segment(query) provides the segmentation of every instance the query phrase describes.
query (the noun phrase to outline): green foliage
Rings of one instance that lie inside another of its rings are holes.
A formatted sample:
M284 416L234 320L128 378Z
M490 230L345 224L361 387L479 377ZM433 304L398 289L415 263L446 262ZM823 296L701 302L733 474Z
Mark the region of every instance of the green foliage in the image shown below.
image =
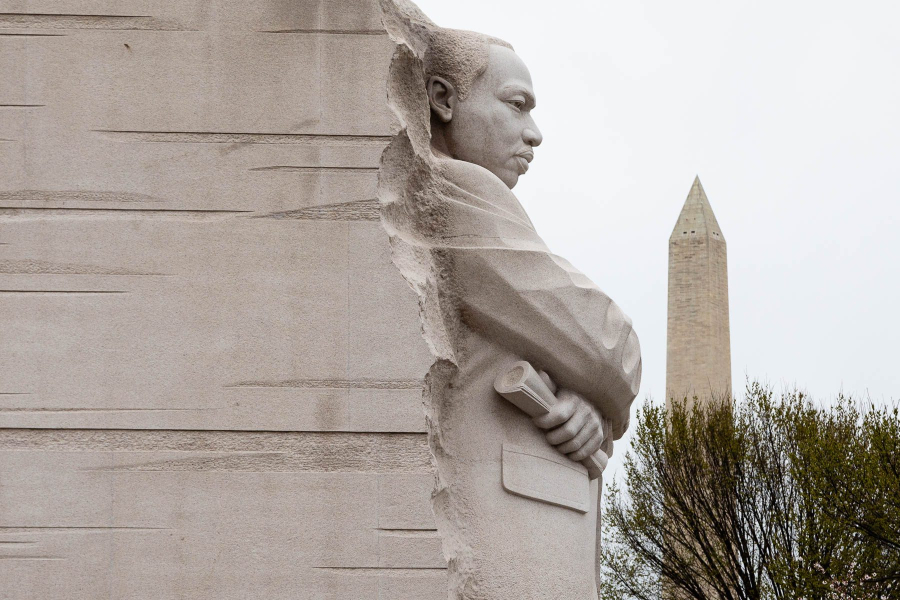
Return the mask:
M610 485L605 508L602 566L604 573L603 600L678 598L743 600L868 598L890 600L900 597L900 418L896 409L862 408L843 396L831 409L818 408L799 392L775 398L770 389L752 383L743 401L733 405L728 399L696 404L674 403L669 410L646 402L638 416L632 450L626 457L624 486Z

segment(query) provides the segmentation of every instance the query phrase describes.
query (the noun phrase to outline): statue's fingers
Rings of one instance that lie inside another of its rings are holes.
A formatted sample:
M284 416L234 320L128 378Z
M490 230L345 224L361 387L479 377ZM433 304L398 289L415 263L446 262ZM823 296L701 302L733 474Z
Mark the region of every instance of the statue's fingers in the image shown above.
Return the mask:
M557 446L557 449L564 454L569 454L580 450L597 432L597 423L593 420L588 420L582 427L578 433L570 440Z
M576 437L587 421L590 415L589 411L583 410L576 410L572 416L563 424L556 428L549 431L546 435L548 442L555 446L569 441Z
M550 376L548 375L546 371L541 370L538 374L541 379L551 392L555 394L557 391L557 386Z
M577 407L574 403L562 401L552 407L549 413L533 418L533 422L539 427L546 430L554 428L568 421L575 412Z
M568 454L569 458L576 462L580 462L596 453L601 447L603 439L599 432L593 435L580 449Z
M610 421L602 417L598 412L598 416L601 424L600 431L601 436L604 441L612 435L612 426Z
M556 392L557 397L560 401L571 402L577 404L586 403L585 399L577 393L571 390L567 389L561 389Z
M601 448L608 457L612 457L613 453L613 438L612 425L610 421L604 418L602 419L603 427L603 440L601 444Z

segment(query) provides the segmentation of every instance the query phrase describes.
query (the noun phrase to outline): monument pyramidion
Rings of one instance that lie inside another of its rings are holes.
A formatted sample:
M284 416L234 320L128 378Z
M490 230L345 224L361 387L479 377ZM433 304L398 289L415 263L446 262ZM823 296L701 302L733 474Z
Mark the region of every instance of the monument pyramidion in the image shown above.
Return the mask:
M666 401L668 406L672 400L705 401L731 394L731 362L726 242L700 180L696 177L672 232L669 243L667 357Z

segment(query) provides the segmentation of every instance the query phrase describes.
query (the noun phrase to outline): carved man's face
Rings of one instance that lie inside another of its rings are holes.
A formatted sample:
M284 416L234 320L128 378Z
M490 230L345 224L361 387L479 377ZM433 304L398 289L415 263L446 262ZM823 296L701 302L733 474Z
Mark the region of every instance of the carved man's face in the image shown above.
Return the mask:
M492 44L489 49L489 61L487 69L473 84L465 100L460 100L450 84L439 78L429 80L429 98L433 113L444 125L444 138L446 149L453 158L477 164L492 172L511 189L516 185L519 177L527 171L529 162L533 159L533 148L541 143L542 137L531 115L535 100L530 74L526 66L513 50Z

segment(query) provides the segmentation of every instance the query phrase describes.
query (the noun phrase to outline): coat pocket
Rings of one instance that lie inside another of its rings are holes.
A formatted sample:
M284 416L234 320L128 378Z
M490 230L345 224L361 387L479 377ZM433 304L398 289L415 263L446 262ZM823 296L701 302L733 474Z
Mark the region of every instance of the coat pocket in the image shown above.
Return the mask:
M571 460L551 449L534 450L504 443L502 447L502 483L505 490L516 495L571 509L586 514L590 509L590 481L587 470L584 466Z

